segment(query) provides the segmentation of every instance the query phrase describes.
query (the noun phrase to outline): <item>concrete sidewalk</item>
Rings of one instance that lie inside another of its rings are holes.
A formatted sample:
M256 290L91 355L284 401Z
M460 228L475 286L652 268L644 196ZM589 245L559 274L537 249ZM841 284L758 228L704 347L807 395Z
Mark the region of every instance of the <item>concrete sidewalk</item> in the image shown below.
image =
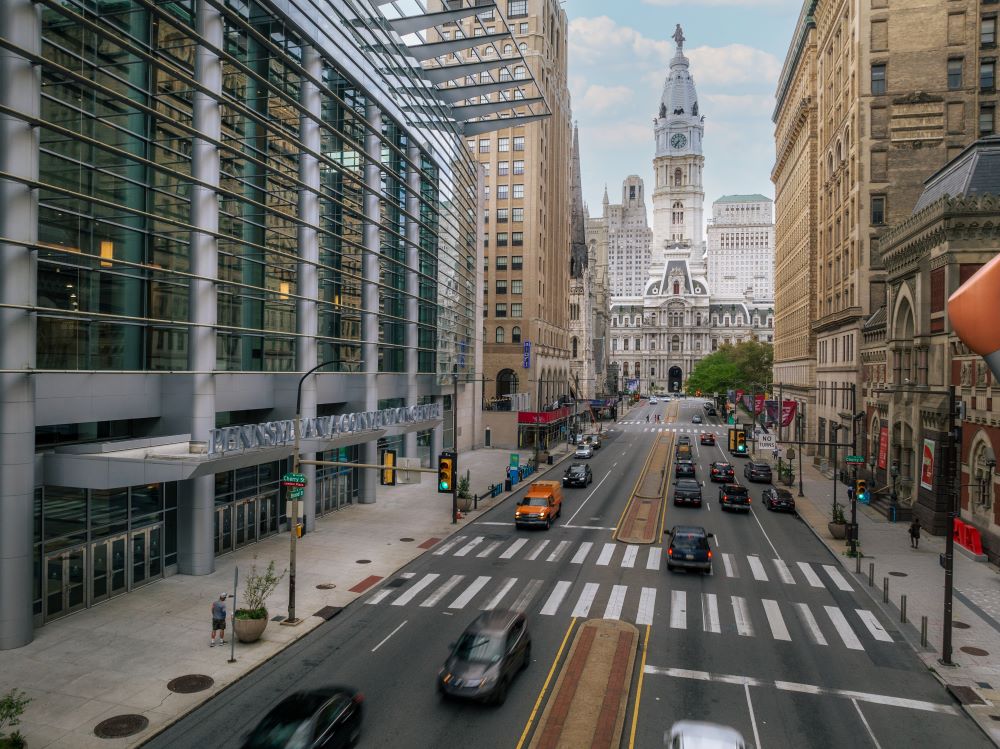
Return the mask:
M910 547L909 523L892 523L868 506L859 505L857 514L861 552L861 574L857 573L857 560L846 555L848 543L833 538L827 526L832 514L833 479L824 476L811 466L805 465L802 478L805 497L795 497L798 514L841 562L858 584L897 625L901 634L911 643L928 668L948 687L965 687L954 692L963 703L963 708L1000 747L1000 576L996 567L964 556L955 546L952 654L953 667L940 665L944 616L944 571L939 563L939 555L944 553L946 539L923 533L917 550ZM838 501L850 521L850 506L846 501L846 488L842 483L837 489ZM923 616L927 618L927 647L920 645L920 625ZM905 594L908 624L901 623L901 598ZM883 603L883 586L886 578L889 586L889 603ZM873 586L868 585L871 564L875 566ZM796 496L798 486L788 487Z
M282 533L218 558L215 573L205 576L175 575L39 628L31 645L0 653L0 695L15 687L23 690L32 698L19 727L31 749L101 747L105 749L138 745L320 625L346 605L507 496L484 499L456 525L451 523L451 496L436 492L436 475L422 473L422 483L379 488L376 504L352 505L317 520L316 529L299 540L297 551L296 613L303 623L289 628L271 620L260 642L247 645L236 643L235 662L229 664L230 646L210 648L210 605L224 591L231 591L237 564L242 578L255 560L260 568L275 560L279 571L288 565L289 535ZM459 475L470 472L472 492L485 493L490 483L503 483L511 450L483 449L459 454ZM148 726L127 738L103 739L94 735L95 726L109 718L136 714L148 720ZM173 693L166 685L174 678L193 674L208 676L215 682L208 689L192 694ZM287 615L287 576L267 603L272 617ZM572 448L564 443L550 451L555 465L543 465L528 481L556 470ZM519 451L522 466L533 457L529 451Z

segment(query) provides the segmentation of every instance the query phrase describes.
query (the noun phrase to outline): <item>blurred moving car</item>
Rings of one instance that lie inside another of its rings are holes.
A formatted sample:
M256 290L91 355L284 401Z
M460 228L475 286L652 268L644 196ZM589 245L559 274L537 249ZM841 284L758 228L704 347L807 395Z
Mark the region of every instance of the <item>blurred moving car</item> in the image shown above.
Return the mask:
M701 415L695 414L692 418L692 423L695 424L699 424L703 423L703 419L702 419Z
M710 478L712 482L729 482L735 480L735 472L732 465L723 461L717 461L710 464Z
M243 749L337 749L354 746L360 737L363 714L362 705L364 698L358 691L341 685L294 693L283 700L262 718L243 743Z
M689 504L701 507L702 501L702 490L698 481L694 479L686 478L675 481L674 490L674 505Z
M702 433L700 436L700 445L709 445L714 446L716 443L716 439L714 433Z
M674 723L670 730L664 733L664 745L673 749L745 749L747 743L739 732L730 727L707 722L685 720Z
M594 434L590 436L590 443L592 447L596 450L601 448L603 440L600 434Z
M720 488L719 493L719 499L720 507L724 510L750 511L751 500L747 488L737 483L729 483Z
M770 510L781 510L791 512L795 512L795 501L791 493L786 489L774 487L768 487L763 490L762 498L764 506Z
M649 401L650 405L655 405L658 403L658 399L655 397L651 397Z
M688 478L692 478L696 476L696 468L694 462L687 460L678 460L675 464L675 478L679 478L683 477Z
M693 569L705 572L712 572L712 552L708 540L714 536L702 527L694 526L674 526L671 530L668 548L667 567L668 571L672 571L676 568Z
M577 447L574 453L574 457L580 459L588 459L593 457L594 453L594 448L589 444L585 443L578 446Z
M492 610L483 613L472 622L452 648L451 653L438 673L437 682L438 691L444 696L460 697L501 704L505 701L509 685L518 672L527 667L531 658L531 640L524 614L516 611Z
M588 464L571 464L564 473L562 481L563 486L585 487L591 483L593 479L591 468Z
M772 472L769 464L762 462L750 460L744 467L744 477L748 480L752 482L760 481L770 483L772 480Z

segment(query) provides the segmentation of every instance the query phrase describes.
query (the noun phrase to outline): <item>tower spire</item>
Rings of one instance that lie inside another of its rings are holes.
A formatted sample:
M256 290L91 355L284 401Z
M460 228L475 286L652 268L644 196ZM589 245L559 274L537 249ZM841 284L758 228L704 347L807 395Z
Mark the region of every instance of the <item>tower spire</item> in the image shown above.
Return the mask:
M587 253L585 233L585 218L582 195L578 126L574 124L573 134L571 164L571 233L570 237L571 245L571 277L582 278L584 270L587 266Z

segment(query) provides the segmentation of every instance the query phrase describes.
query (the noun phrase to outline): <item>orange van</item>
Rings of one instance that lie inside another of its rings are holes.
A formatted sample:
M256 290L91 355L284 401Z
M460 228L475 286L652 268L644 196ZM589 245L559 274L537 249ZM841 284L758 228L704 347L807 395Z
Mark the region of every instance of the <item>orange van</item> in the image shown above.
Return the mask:
M560 482L541 480L532 483L525 494L519 501L515 510L515 527L543 526L547 529L551 526L552 522L561 515L563 494Z

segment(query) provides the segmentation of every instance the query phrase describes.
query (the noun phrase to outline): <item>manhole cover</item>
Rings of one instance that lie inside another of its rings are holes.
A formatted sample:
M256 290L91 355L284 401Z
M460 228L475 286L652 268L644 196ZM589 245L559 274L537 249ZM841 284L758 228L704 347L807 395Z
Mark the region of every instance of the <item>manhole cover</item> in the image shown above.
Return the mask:
M214 680L209 676L197 674L190 674L175 678L168 682L167 687L172 692L184 694L190 694L206 690L213 686Z
M952 627L960 629L969 629L970 625L966 623L959 621L952 621Z
M357 560L356 563L361 564L367 564L371 563L371 560L365 559L360 559L362 560Z
M987 703L979 696L973 688L967 686L951 685L947 685L948 691L963 705L983 705Z
M136 714L124 714L107 719L99 723L94 729L94 733L98 738L111 739L129 737L142 731L148 726L149 722L145 716Z
M333 589L337 586L332 583L323 583L316 585L316 588L322 590L329 590Z
M979 648L971 646L965 646L960 648L961 651L967 654L975 656L987 656L990 654L986 650Z
M416 539L412 538L405 537L400 539L398 539L402 542L412 542Z
M891 576L900 577L904 577L908 576L908 574L903 572L894 571L890 571L888 574Z

